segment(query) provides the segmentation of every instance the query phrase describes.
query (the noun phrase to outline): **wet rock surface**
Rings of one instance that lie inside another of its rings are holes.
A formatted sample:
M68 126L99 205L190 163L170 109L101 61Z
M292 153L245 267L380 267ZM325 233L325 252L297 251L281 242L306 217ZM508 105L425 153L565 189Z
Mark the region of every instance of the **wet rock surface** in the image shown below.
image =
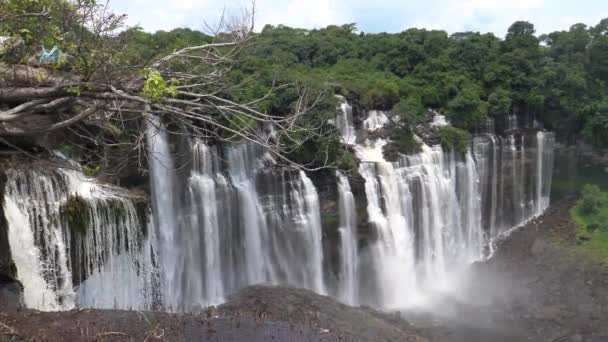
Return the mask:
M242 290L223 305L205 309L197 314L172 314L166 313L105 310L83 310L54 313L44 313L31 310L0 310L0 341L236 341L250 342L265 341L323 342L344 341L393 341L422 342L429 341L422 334L400 319L365 308L354 308L343 305L328 297L318 295L310 291L289 288L257 286Z
M20 308L24 306L23 301L23 286L16 280L9 277L5 275L0 275L0 308L7 309L16 309Z
M220 316L233 317L244 317L252 319L285 320L295 324L299 324L323 331L327 330L337 335L341 341L405 341L418 342L427 341L420 332L408 323L393 315L381 313L366 307L356 308L343 305L328 297L318 295L310 291L280 287L253 286L245 289L229 299L229 303L219 306L217 311Z

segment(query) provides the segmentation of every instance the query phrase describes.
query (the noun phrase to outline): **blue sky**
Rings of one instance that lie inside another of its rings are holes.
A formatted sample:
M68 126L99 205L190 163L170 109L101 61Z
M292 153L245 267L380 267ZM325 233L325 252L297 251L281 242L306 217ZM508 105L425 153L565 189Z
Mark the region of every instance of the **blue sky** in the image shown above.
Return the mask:
M260 29L266 24L283 24L295 27L310 28L322 27L332 24L357 23L359 30L367 32L397 32L412 27L442 29L451 33L469 30L494 33L502 37L511 23L517 20L526 20L534 23L538 33L545 33L568 28L572 24L581 22L590 25L595 25L603 18L608 17L608 0L409 0L256 0L256 28ZM129 14L128 23L132 25L139 24L147 31L164 30L185 26L200 30L204 29L203 22L214 23L225 9L230 13L238 13L239 9L247 6L250 2L246 0L110 0L111 7L118 12Z

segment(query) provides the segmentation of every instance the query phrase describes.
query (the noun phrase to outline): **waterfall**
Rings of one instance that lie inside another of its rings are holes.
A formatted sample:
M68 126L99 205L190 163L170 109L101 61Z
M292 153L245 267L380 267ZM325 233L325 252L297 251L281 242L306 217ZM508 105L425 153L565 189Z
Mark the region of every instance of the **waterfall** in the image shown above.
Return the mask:
M341 135L342 139L342 143L349 145L354 144L356 139L356 134L353 122L353 113L352 106L347 102L345 98L341 96L337 96L337 98L340 103L337 113L336 118L336 125Z
M474 158L476 162L479 175L482 194L482 223L488 227L488 237L493 238L515 227L521 226L532 217L542 214L549 204L549 193L551 188L553 159L553 148L554 134L540 131L530 135L522 134L519 140L514 134L503 137L486 134L478 136L473 141Z
M358 171L364 183L352 182L342 173L336 172L337 191L318 192L312 180L320 181L316 174L280 168L266 150L254 144L215 145L211 142L169 135L159 118L149 117L147 136L152 193L150 222L143 222L141 204L124 190L94 182L77 170L33 168L8 170L4 198L4 209L9 226L8 234L19 280L24 284L26 306L42 310L64 310L81 307L136 309L160 308L170 311L198 311L207 306L222 303L230 295L247 286L261 283L306 288L321 294L329 294L350 305L370 305L383 309L400 309L425 303L437 291L451 291L457 284L455 275L473 262L488 257L487 245L545 210L549 204L554 138L553 133L538 131L507 132L506 136L487 133L475 135L469 150L463 153L421 143L421 152L389 162L382 155L388 140L376 138L355 144L351 107L343 100L337 122L345 144L350 144L361 161ZM383 112L371 110L362 127L370 131L381 129L388 120ZM335 209L339 215L339 226L322 225L321 215ZM450 123L436 114L432 126L443 126ZM366 204L356 203L354 194L366 195ZM356 212L366 214L367 222L358 222Z
M161 156L152 168L152 182L156 206L163 206L155 216L159 239L160 260L167 254L169 260L161 260L159 272L164 279L161 291L164 307L169 310L190 311L223 302L228 295L246 286L260 283L281 284L307 288L320 293L327 293L323 265L322 232L318 194L312 182L304 172L280 172L268 171L266 166L273 161L261 147L249 143L221 147L208 145L202 141L192 141L192 163L183 186L173 180L177 179L176 170L165 167L175 163L169 159L160 164L170 144L162 131L154 130L149 140L154 146L153 150ZM168 189L172 183L171 196L155 189ZM162 222L173 222L163 226Z
M49 174L23 170L9 170L7 174L7 181L5 193L5 200L12 215L7 217L9 228L9 236L19 236L30 245L21 249L11 248L15 261L28 261L22 264L16 263L18 270L18 277L24 284L25 291L24 298L26 306L42 310L72 309L75 304L75 295L72 283L72 275L68 261L68 246L70 245L71 235L64 222L60 221L61 217L60 210L61 203L65 201L70 190L66 181L61 175ZM16 255L21 253L32 253L26 257ZM31 234L34 239L28 238Z
M506 116L506 121L505 130L508 131L514 131L518 129L519 129L518 119L517 115L514 114L510 114Z
M514 136L507 137L508 149L511 164L500 166L496 158L497 149L495 136L487 135L485 140L475 139L473 149L462 155L444 151L441 147L422 145L422 152L416 155L404 156L396 164L384 161L380 152L383 141L369 142L364 146L357 146L357 151L362 163L359 171L366 181L365 190L368 201L367 209L370 223L377 229L378 239L369 255L374 269L369 271L376 274L376 293L367 294L367 298L376 298L376 305L385 308L392 308L415 305L429 289L449 289L452 285L451 275L454 271L484 257L484 244L493 236L540 213L526 210L525 198L529 197L524 180L526 170L524 145L517 152ZM535 202L545 204L548 178L543 173L549 162L540 142L537 154L537 197L541 190L545 196ZM507 167L512 178L511 203L498 203L497 178L505 176ZM497 216L511 220L496 227ZM541 133L539 140L545 141L547 133Z
M540 130L536 135L536 198L535 202L536 206L536 215L541 215L549 205L550 199L551 186L553 163L554 153L553 155L554 136Z
M153 213L158 239L161 283L164 303L166 307L177 308L181 300L183 288L179 287L178 280L186 270L182 258L178 227L176 211L176 201L174 197L175 181L173 161L170 153L167 133L156 116L150 116L147 123L147 134L148 156L151 178L152 201Z
M152 290L149 254L142 249L144 239L142 227L133 202L117 189L97 185L75 170L64 170L48 171L32 169L12 169L7 171L7 180L4 199L4 207L7 217L12 252L18 271L18 279L24 284L24 297L27 307L48 311L63 310L78 307L117 308L151 307ZM82 220L76 227L68 216L69 206L79 204L74 209Z
M41 261L41 252L39 248L35 243L34 231L31 227L29 213L20 209L18 205L11 197L7 196L4 200L4 209L7 220L13 228L9 229L9 239L14 262L18 270L18 277L24 286L24 300L27 307L45 311L55 311L71 308L71 303L67 302L63 305L59 303L59 299L52 284L45 279L45 266ZM63 275L64 278L69 278L70 274L68 273ZM71 288L67 290L71 293ZM15 227L21 227L19 230Z
M501 149L501 138L491 134L482 134L474 138L472 145L472 154L475 163L479 181L477 191L481 193L482 226L486 227L488 236L495 236L498 232L499 210L501 199L498 192L501 191L502 177L500 172L502 159L499 158Z
M383 128L384 126L389 120L385 112L376 110L372 110L368 112L368 116L363 122L363 128L370 131L374 131Z
M496 237L542 213L548 204L551 175L547 170L552 164L552 152L547 152L543 145L550 145L554 135L539 131L536 135L536 146L530 146L532 140L525 134L502 137L487 133L475 136L470 150L462 154L446 151L439 146L422 145L422 153L403 157L393 164L383 160L382 149L387 142L381 139L369 140L355 146L355 151L362 162L358 171L365 180L368 219L371 226L375 228L376 239L359 258L367 258L362 264L368 267L359 271L374 276L374 284L361 291L366 303L385 308L399 308L422 303L432 290L451 290L455 273L472 262L484 259L488 255L485 246ZM515 128L517 118L513 116L509 118ZM529 182L530 176L534 178L535 184ZM368 131L376 127L369 126Z
M384 308L405 306L404 298L415 294L417 290L416 283L414 259L414 242L411 235L411 226L407 214L411 212L412 204L409 194L408 184L398 174L392 164L384 161L381 151L384 141L380 140L373 144L368 142L366 146L359 146L357 152L362 160L359 171L365 180L365 192L367 196L368 204L367 209L370 223L377 229L378 240L371 247L370 256L376 278L376 287L378 291L370 302Z
M212 150L204 144L198 142L194 144L193 169L188 182L188 192L190 196L191 209L189 213L190 221L184 230L185 239L181 242L180 248L186 247L187 254L185 258L185 272L193 272L187 276L186 288L183 300L187 298L191 305L195 303L202 307L223 302L224 290L217 279L222 279L222 272L220 236L222 228L220 224L220 210L218 200L218 194L228 184L221 174L217 174L217 163L212 154ZM203 241L202 249L198 244L201 237ZM202 232L198 231L202 228Z
M256 170L262 166L252 167L263 157L263 151L252 145L245 144L230 148L228 151L229 167L229 175L238 197L241 211L240 216L246 225L241 228L244 235L245 253L247 282L251 284L261 283L269 279L273 279L275 275L270 275L268 270L269 258L264 253L265 244L268 240L268 229L263 209L255 185Z
M82 283L78 286L77 295L77 307L84 307L131 309L135 308L148 309L152 308L154 297L154 263L152 246L149 237L145 237L140 218L135 207L130 199L118 196L106 196L98 194L96 198L89 198L89 203L92 220L88 231L83 235L78 234L75 238L81 246L76 249L75 259L71 262L74 270L78 270L78 265L83 264L80 274Z
M303 232L306 246L310 246L310 257L304 260L308 260L308 273L312 278L309 282L308 287L321 294L325 294L326 292L323 276L323 270L322 265L323 261L322 238L322 233L318 195L312 182L302 170L299 174L300 175L299 190L294 190L293 197L297 204L297 211L300 217L299 221Z
M358 257L357 234L357 224L355 200L347 177L337 171L336 176L338 180L338 189L339 199L338 199L340 223L339 229L340 237L340 267L338 296L342 302L351 305L356 305L358 301Z

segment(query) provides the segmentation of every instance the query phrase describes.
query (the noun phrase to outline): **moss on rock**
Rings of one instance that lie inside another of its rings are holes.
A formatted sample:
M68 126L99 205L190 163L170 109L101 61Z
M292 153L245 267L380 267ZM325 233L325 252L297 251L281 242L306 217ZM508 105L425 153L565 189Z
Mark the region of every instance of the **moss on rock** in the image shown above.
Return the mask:
M88 204L85 199L78 195L74 194L69 196L66 202L61 206L60 211L63 217L72 231L81 234L86 234L88 228L91 224L91 215Z

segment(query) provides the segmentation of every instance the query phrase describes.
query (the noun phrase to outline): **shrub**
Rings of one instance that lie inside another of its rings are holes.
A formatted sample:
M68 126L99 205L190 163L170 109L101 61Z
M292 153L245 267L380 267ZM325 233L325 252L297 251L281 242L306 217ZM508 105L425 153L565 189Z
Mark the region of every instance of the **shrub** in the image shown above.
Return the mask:
M603 204L605 200L604 195L600 189L597 185L592 185L588 184L583 187L581 194L580 209L582 214L586 215L590 215L596 213L600 209Z
M438 130L439 139L442 146L448 150L454 150L460 153L466 153L470 145L471 141L471 137L470 133L464 130L454 127L448 126L440 127Z
M586 228L589 232L593 232L599 229L599 224L597 223L592 223L588 224Z
M396 161L398 158L398 153L409 155L421 152L421 145L416 139L412 131L407 129L392 128L389 134L391 142L384 148L384 154L385 158L389 161Z
M88 177L92 177L96 176L100 173L101 169L101 165L96 165L86 164L82 166L82 172Z

